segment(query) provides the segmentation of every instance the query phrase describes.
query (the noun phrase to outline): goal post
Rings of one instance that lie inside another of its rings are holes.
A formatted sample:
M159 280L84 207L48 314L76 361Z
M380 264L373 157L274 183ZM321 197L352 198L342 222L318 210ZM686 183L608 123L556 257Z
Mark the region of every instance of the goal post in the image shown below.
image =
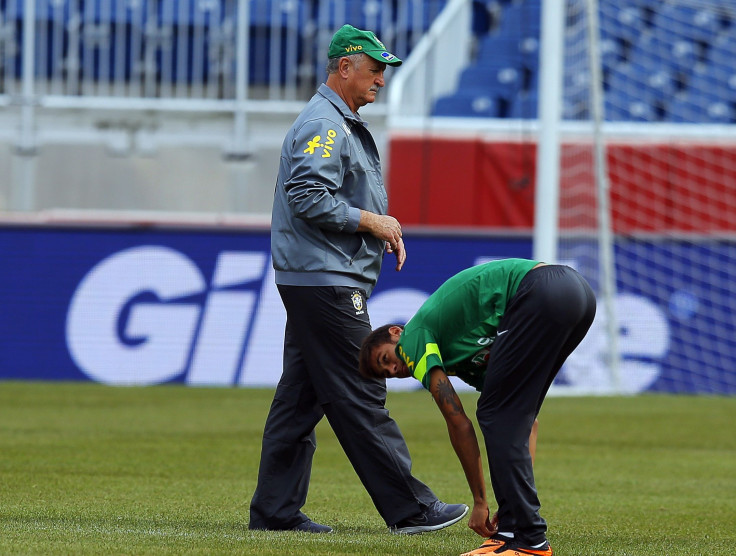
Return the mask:
M736 6L723 0L545 0L543 16L558 7L557 28L544 19L541 32L539 98L540 118L534 256L571 264L586 276L598 296L598 313L591 331L563 368L552 390L557 393L635 394L642 391L736 394L736 301L732 294L736 280L736 64ZM559 65L552 58L560 45ZM560 73L549 76L556 65ZM549 153L559 153L550 163Z

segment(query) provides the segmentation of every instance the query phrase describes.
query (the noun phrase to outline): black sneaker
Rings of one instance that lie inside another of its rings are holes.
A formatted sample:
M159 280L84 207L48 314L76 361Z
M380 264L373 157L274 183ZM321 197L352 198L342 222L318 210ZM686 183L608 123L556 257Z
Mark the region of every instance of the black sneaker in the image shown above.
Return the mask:
M414 534L438 530L454 524L460 520L468 513L469 509L465 504L446 504L438 500L420 514L408 519L402 520L390 528L390 531L395 534Z
M310 520L307 520L296 526L291 529L293 531L297 531L311 533L331 533L334 531L331 527L314 522Z

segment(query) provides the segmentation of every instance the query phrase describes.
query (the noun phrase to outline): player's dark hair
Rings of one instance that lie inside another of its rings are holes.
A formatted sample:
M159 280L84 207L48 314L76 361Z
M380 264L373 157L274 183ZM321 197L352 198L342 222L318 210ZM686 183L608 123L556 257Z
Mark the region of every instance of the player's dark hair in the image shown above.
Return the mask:
M399 324L387 324L375 329L365 337L362 343L359 356L359 372L365 378L377 378L372 359L372 351L379 346L387 343L391 343L391 335L388 329L393 326L400 326L403 330L403 326Z

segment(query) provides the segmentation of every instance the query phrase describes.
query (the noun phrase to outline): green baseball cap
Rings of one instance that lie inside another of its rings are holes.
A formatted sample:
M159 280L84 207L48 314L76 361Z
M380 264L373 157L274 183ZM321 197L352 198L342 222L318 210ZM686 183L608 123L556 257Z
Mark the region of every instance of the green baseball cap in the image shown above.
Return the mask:
M402 64L402 60L389 52L384 45L376 36L372 31L366 31L358 29L350 25L346 24L337 31L333 37L330 44L328 54L329 59L361 53L366 54L376 60L392 66L398 66Z

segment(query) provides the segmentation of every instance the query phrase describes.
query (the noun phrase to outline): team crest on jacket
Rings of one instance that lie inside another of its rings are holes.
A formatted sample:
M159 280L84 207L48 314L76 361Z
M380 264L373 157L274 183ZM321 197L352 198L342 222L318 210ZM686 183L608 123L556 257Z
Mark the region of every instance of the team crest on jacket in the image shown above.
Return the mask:
M359 291L354 291L351 296L352 304L356 311L356 315L364 314L364 303L362 293Z

